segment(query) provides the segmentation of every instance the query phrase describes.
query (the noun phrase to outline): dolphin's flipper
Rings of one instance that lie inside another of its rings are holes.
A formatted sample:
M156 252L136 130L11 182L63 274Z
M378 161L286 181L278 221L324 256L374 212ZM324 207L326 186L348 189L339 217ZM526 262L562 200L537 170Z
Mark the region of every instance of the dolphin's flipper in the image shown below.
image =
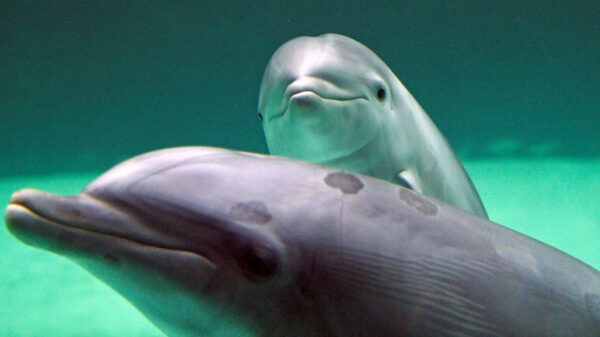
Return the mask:
M404 170L400 172L399 172L397 176L397 181L396 183L400 185L420 193L422 193L422 189L421 188L418 184L415 178L410 170Z

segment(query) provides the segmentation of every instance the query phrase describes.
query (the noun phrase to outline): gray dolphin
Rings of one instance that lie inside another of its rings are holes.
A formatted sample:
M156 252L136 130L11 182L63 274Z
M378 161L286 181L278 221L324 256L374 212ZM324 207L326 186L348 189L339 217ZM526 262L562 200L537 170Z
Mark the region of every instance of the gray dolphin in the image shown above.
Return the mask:
M298 37L284 44L273 55L266 68L261 85L258 109L270 153L314 162L372 176L397 183L475 214L487 218L484 207L469 177L446 140L423 109L383 61L367 47L352 39L338 34L327 34L317 37Z
M187 147L152 152L129 160L104 173L77 196L59 196L33 190L15 192L6 211L7 228L22 241L72 258L130 300L147 317L170 336L209 336L216 323L223 323L223 334L239 336L241 330L256 336L341 337L404 336L600 336L600 272L561 251L489 221L385 181L300 161L206 147Z

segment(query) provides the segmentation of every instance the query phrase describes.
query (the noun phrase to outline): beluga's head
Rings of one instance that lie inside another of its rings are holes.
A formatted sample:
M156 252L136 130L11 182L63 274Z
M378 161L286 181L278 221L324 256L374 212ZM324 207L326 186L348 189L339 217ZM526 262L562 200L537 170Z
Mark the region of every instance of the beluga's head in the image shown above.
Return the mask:
M266 68L261 86L258 110L270 152L275 155L281 155L321 163L325 163L352 155L372 142L381 133L382 123L388 123L392 113L392 90L397 79L381 59L364 45L350 38L336 34L326 34L318 37L299 37L291 40L283 45L275 52Z

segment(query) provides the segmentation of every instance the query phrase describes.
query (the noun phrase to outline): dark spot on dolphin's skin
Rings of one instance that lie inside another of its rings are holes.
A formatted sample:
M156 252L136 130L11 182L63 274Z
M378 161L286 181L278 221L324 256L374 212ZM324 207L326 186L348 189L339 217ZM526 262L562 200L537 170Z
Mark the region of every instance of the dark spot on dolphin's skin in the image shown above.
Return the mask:
M235 204L231 207L230 214L233 220L248 223L262 225L266 224L273 218L269 211L264 202L260 201L249 201L247 202L240 202Z
M437 214L438 210L437 206L425 198L417 194L401 188L399 191L400 198L410 206L414 208L419 212L424 215L433 216Z
M588 293L586 293L584 297L588 311L591 315L592 319L598 322L600 322L600 295L596 294Z
M344 172L334 172L327 175L324 180L326 184L330 187L339 189L345 194L356 194L365 186L359 178L352 174Z

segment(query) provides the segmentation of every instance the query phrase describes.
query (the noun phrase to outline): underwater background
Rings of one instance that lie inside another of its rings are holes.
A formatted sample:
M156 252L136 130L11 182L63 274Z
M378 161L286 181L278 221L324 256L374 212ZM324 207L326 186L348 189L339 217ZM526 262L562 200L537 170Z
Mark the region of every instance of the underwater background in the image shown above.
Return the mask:
M5 207L12 192L26 186L63 194L75 194L102 172L126 158L149 150L180 145L208 145L265 153L267 149L257 115L258 90L264 69L272 53L289 38L333 32L343 34L362 42L382 58L417 99L455 149L476 186L492 220L546 242L600 269L600 1L99 1L0 1L0 206ZM9 235L1 219L0 232L0 336L163 336L160 332L115 292L67 259L28 247Z

